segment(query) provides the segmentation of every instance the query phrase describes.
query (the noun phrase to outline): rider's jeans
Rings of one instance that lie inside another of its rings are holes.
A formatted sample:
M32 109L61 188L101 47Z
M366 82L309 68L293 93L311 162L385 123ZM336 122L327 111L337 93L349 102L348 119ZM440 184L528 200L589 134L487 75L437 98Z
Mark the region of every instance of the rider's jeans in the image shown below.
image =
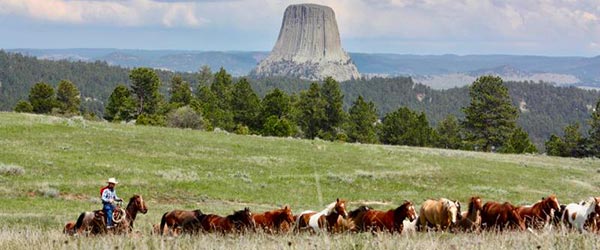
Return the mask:
M107 226L112 227L113 225L113 213L114 207L112 204L108 203L107 203L103 205L103 210L106 215L107 221Z

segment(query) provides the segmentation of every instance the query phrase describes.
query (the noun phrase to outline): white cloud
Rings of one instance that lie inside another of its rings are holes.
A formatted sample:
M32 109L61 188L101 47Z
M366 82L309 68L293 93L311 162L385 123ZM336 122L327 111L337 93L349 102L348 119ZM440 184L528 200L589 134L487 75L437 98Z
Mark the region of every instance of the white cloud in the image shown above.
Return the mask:
M147 26L160 25L168 27L173 27L177 26L186 27L197 27L209 21L197 16L195 11L196 3L175 1L167 2L159 2L148 0L133 0L117 1L89 0L85 1L55 0L0 0L0 14L7 14L21 16L38 20L64 23L102 25L127 26Z

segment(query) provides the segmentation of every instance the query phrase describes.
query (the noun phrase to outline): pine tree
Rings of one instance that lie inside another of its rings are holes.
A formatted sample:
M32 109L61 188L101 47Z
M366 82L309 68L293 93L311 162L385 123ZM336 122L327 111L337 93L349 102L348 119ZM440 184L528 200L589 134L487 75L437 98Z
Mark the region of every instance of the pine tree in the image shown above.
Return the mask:
M31 89L29 95L29 102L31 103L33 112L40 114L46 114L51 112L53 108L57 106L56 98L55 95L54 88L48 84L43 82L39 82L34 85Z
M79 114L81 98L80 97L80 93L77 87L71 82L66 80L62 80L58 85L57 90L57 96L58 106L62 114L68 114L75 115Z
M584 138L580 131L580 123L574 123L569 125L564 128L564 135L562 139L564 147L563 149L562 156L569 157L578 157L585 156L581 149L582 145L584 141Z
M599 158L600 158L600 99L599 99L591 116L590 122L589 139L591 150L591 154Z
M109 98L107 105L105 109L104 118L109 121L128 121L134 119L136 111L135 102L132 97L129 89L125 86L120 84L114 89Z
M225 68L220 68L220 70L214 74L213 82L210 87L211 91L215 94L218 104L220 108L226 111L231 111L232 93L233 83L232 76L226 72Z
M198 100L200 101L200 105L202 110L202 117L210 122L210 126L206 126L206 130L211 130L217 128L224 129L228 131L233 131L235 124L233 120L233 113L225 111L219 107L219 101L216 95L212 92L210 88L206 86L202 86L199 90Z
M560 137L554 134L552 134L549 139L545 142L545 146L547 155L554 156L563 156L565 150L564 149L564 143Z
M377 143L377 136L375 128L375 125L378 119L377 112L374 102L365 102L362 96L359 96L353 104L349 111L348 131L347 131L350 142L371 143Z
M458 149L462 147L462 142L461 131L460 126L456 117L452 115L449 115L443 120L439 123L436 129L437 134L436 147L450 149Z
M468 140L476 147L480 150L488 152L495 148L503 146L514 130L516 126L516 120L518 115L517 110L511 103L507 88L505 87L501 78L493 76L481 76L472 85L469 90L471 101L470 106L462 109L466 116L463 125L467 132Z
M260 115L261 121L265 122L267 118L271 116L275 116L279 118L286 117L289 115L291 108L291 101L289 96L284 92L277 88L275 88L266 94L262 101Z
M129 77L132 84L132 88L133 92L136 96L137 100L137 115L144 113L149 114L154 114L158 110L160 101L162 97L159 92L160 84L161 86L160 80L158 76L155 71L149 68L136 68L131 71Z
M177 107L181 107L190 105L190 103L193 97L192 94L190 84L182 79L181 75L176 75L171 78L170 95L170 103L175 105Z
M343 95L340 88L339 83L331 77L327 77L324 82L321 88L321 95L326 104L325 109L326 120L323 124L323 132L326 138L332 140L336 138L336 129L343 123L347 116L343 109Z
M382 124L380 140L385 144L417 146L427 146L431 145L434 134L433 130L429 125L426 117L424 113L417 114L406 107L402 107L395 111L390 113L385 116Z
M509 138L505 144L500 151L504 153L513 153L517 154L528 153L536 153L537 149L534 144L530 141L528 133L520 127L518 127Z
M198 90L203 86L209 86L212 84L213 78L213 74L209 65L203 65L200 69L198 73L198 83L197 90Z
M299 111L298 123L304 134L305 138L312 139L322 134L324 125L327 121L327 117L325 109L327 104L323 99L321 93L322 93L318 83L312 83L307 91L303 91L300 96L300 99L298 103L298 113Z
M242 78L234 85L233 90L232 109L235 123L247 126L252 129L258 129L259 123L257 122L260 111L260 100L250 85L250 83L244 78Z

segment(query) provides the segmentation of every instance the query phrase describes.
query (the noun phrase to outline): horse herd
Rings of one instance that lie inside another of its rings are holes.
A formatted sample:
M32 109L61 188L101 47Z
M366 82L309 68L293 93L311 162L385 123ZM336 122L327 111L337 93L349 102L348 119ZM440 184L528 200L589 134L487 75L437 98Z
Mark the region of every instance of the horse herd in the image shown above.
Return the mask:
M199 210L175 210L164 213L159 224L153 225L153 233L161 235L197 234L207 232L236 233L262 231L267 233L308 232L378 232L401 233L405 230L425 231L476 232L483 230L494 230L492 231L539 229L546 227L558 227L562 225L580 231L600 231L600 197L590 197L578 203L561 205L555 195L550 195L531 205L515 206L508 202L501 203L490 201L483 204L482 199L476 196L469 198L466 211L461 212L462 207L459 201L442 198L437 200L429 199L422 203L418 213L414 204L407 200L397 208L386 211L376 210L368 206L361 206L347 213L345 200L338 199L320 211L304 211L294 216L289 206L258 214L252 213L248 207L227 216L221 216L214 214L206 214ZM146 214L147 208L141 195L135 195L130 199L125 211L126 215L111 232L105 229L105 219L101 210L82 213L76 222L68 222L63 231L68 234L131 233L138 212Z

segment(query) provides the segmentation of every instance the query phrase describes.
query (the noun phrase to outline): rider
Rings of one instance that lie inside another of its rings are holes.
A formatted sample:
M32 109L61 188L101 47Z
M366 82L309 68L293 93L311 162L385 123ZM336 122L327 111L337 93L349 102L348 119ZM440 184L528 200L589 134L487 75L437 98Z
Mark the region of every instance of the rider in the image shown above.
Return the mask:
M107 186L101 189L101 198L103 205L103 210L106 216L106 224L108 229L113 228L113 211L115 208L115 204L114 206L115 201L122 201L122 199L118 198L116 194L115 187L118 182L117 182L115 178L109 178L107 182L108 184Z

